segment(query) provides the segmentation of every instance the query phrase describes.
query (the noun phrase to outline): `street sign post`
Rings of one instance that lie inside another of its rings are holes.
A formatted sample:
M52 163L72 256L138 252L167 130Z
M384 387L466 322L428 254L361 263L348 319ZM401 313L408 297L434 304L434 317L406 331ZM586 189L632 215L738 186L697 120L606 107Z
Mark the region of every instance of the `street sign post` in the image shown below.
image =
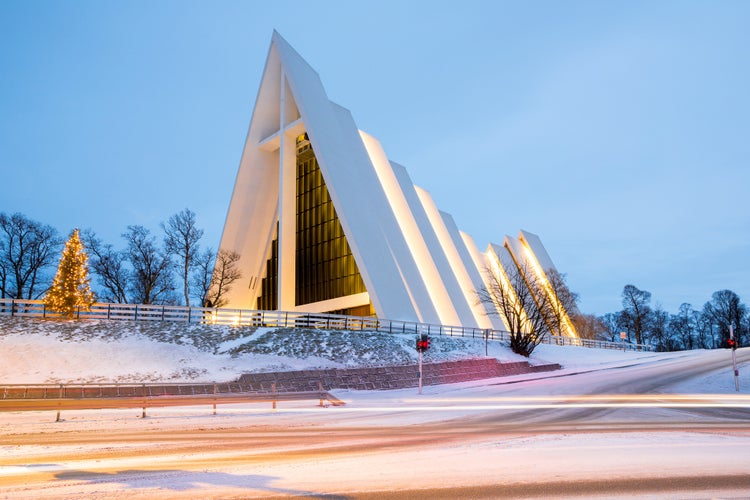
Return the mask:
M422 395L422 381L423 377L422 362L422 353L430 348L430 337L426 334L422 333L417 336L416 342L416 349L419 355L419 394Z
M735 384L736 391L739 392L739 375L737 367L736 358L736 351L737 343L734 338L733 325L730 323L729 327L730 331L729 345L731 346L732 351L733 369Z

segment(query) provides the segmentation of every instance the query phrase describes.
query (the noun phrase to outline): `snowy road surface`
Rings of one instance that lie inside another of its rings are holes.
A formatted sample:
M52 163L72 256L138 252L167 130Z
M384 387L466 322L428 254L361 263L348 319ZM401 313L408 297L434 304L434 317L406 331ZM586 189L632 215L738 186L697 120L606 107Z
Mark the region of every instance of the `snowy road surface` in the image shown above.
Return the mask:
M426 388L420 397L415 390L383 391L334 391L347 406L320 408L306 402L283 403L275 413L266 405L235 405L220 407L216 417L205 407L154 410L145 420L135 410L107 410L63 413L64 422L55 424L51 412L0 414L0 498L227 498L303 496L333 498L545 498L556 497L743 498L750 498L750 366L750 350L739 350L741 392L736 394L727 351L698 351L668 355L626 358L595 369L568 369L558 372Z

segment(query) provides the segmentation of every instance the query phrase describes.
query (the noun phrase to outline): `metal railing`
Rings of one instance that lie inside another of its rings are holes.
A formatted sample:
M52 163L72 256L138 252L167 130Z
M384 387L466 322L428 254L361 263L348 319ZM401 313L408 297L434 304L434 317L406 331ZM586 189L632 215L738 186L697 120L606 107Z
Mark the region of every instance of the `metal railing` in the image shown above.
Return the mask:
M578 346L582 347L606 349L621 350L644 351L653 351L652 346L643 344L636 344L621 342L614 342L580 338L576 338L560 336L549 336L545 338L545 343L562 346Z
M95 319L141 321L166 321L183 323L288 328L308 328L359 331L364 330L395 334L408 334L425 333L432 336L444 336L474 338L501 341L510 341L510 333L506 331L456 326L451 326L367 317L319 313L308 313L293 311L279 311L192 307L173 305L122 304L118 303L96 303L88 310L80 308L74 314L75 319ZM0 298L0 315L24 317L65 318L64 314L49 310L41 300L33 300ZM551 344L629 350L648 351L652 350L650 346L554 336L547 336L544 341Z
M439 335L484 338L485 330L476 328L460 327L366 317L319 313L310 313L291 311L279 311L191 307L172 305L158 305L103 303L96 303L88 310L80 308L72 315L76 319L96 319L142 321L166 321L199 324L209 324L243 326L259 326L293 328L311 328L345 330L365 330L392 333L426 333L430 335ZM10 299L0 299L0 315L24 317L62 318L66 315L48 309L42 300ZM507 332L497 331L490 331L489 338L495 340L507 340Z

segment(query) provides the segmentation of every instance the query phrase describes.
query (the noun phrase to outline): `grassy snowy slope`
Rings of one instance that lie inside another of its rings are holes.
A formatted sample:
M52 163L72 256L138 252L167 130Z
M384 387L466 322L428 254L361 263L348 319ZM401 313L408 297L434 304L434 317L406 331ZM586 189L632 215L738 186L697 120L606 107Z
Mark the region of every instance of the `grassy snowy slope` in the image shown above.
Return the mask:
M328 367L350 367L395 365L413 363L417 359L413 335L394 335L367 331L363 332L240 327L159 322L140 322L93 320L67 321L32 318L0 317L0 383L142 382L147 381L230 381L247 372L310 369ZM425 362L481 357L485 356L485 342L481 339L450 337L434 337L431 348L425 355ZM488 354L501 360L522 360L500 342L489 342Z

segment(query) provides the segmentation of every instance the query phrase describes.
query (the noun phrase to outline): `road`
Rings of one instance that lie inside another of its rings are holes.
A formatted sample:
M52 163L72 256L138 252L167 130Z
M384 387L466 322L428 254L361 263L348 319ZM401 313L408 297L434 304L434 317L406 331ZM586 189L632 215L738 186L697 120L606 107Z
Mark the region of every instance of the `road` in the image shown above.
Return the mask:
M307 403L287 403L272 413L268 407L228 406L215 416L195 408L154 410L152 417L140 420L134 410L102 410L65 414L65 422L53 423L49 413L0 414L0 498L236 498L259 497L377 498L545 498L590 497L627 498L638 495L653 498L748 498L750 487L750 396L747 391L737 394L690 394L673 390L692 378L714 376L717 369L726 369L727 351L683 354L670 359L560 376L551 372L531 380L503 379L429 389L420 397L413 390L378 393L340 392L347 406L319 408ZM750 363L750 350L739 350L738 361Z

